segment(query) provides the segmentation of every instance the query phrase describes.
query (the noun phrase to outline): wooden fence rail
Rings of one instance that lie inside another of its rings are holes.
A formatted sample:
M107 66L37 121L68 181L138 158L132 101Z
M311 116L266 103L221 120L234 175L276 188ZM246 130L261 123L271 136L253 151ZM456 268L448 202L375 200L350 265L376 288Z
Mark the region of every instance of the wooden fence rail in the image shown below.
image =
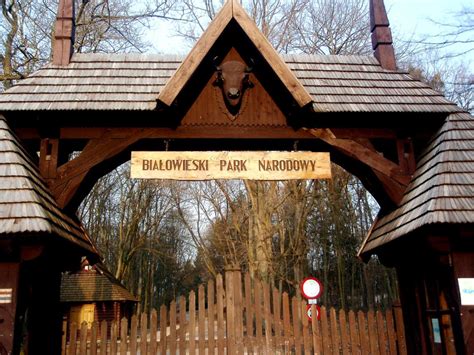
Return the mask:
M385 312L378 311L358 312L321 308L320 320L308 318L306 301L295 297L290 299L287 293L280 294L276 289L271 290L268 284L251 280L247 273L243 280L240 271L227 271L225 277L225 283L219 274L215 281L209 281L206 289L202 284L196 293L191 291L188 298L180 297L177 302L172 302L169 307L161 306L158 312L154 310L149 314L134 315L130 320L124 318L120 322L84 323L78 328L76 324L65 325L64 329L68 328L63 340L63 355L95 355L118 354L122 355L171 354L323 354L406 354L401 309L397 307ZM317 313L313 305L312 314Z

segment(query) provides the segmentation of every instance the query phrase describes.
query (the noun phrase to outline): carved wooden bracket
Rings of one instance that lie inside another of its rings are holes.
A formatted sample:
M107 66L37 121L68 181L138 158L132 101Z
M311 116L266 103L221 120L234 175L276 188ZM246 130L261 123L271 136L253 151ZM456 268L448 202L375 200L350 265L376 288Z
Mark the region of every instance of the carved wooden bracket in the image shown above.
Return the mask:
M312 135L333 147L342 153L359 161L372 169L385 189L388 195L393 202L397 205L401 200L405 190L411 179L411 172L403 166L399 165L384 157L374 149L369 139L358 140L352 139L338 139L330 129L308 129Z

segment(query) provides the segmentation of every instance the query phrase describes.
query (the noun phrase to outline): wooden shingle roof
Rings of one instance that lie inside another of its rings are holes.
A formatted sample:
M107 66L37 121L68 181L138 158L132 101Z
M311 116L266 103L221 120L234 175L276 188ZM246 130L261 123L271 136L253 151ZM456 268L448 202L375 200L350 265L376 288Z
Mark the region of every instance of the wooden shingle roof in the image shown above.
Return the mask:
M449 116L440 130L431 141L424 153L418 161L417 168L413 177L398 208L389 214L376 221L361 248L359 254L369 254L375 249L400 237L408 234L421 227L434 224L474 224L474 117L466 113L457 113Z
M40 236L58 236L83 248L87 252L93 255L97 253L86 233L80 225L61 211L51 195L36 166L10 129L4 117L0 114L0 238L25 238Z
M68 66L61 67L50 64L21 81L17 85L0 95L0 111L88 110L156 110L158 95L184 59L178 56L128 54L124 55L90 54L74 54ZM306 90L312 96L314 111L319 112L436 112L447 113L458 112L459 108L422 82L411 78L408 74L384 70L375 58L362 56L287 55L282 57Z
M65 303L68 302L90 302L113 301L131 301L136 302L137 300L121 283L106 272L105 273L95 269L88 271L82 271L77 273L67 274L63 274L61 282L60 301Z

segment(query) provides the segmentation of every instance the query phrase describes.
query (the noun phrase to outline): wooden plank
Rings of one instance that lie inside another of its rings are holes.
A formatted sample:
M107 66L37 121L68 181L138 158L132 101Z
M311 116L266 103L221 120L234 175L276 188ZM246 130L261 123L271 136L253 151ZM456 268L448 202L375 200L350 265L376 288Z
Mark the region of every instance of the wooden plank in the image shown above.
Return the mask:
M189 80L192 75L201 63L219 36L227 26L232 18L232 4L230 1L225 4L195 45L170 79L158 96L158 100L167 105L170 107L178 95Z
M234 301L235 311L235 316L236 354L240 354L244 351L243 340L243 311L242 288L242 281L241 274L240 270L234 270L233 273L234 293L235 293Z
M195 355L196 353L195 343L196 333L196 299L195 292L191 291L189 295L189 325L188 329L189 335L189 354L191 355Z
M371 354L380 354L379 348L378 345L378 334L377 329L376 322L373 310L369 310L367 314L368 333L369 337L370 350Z
M368 354L369 352L369 343L368 334L366 326L366 322L364 313L362 311L358 311L357 315L358 321L359 334L361 347L361 350L363 354Z
M160 353L162 354L166 354L167 346L167 309L165 305L161 305L160 308Z
M404 355L407 354L406 342L405 335L403 319L403 315L401 307L396 307L394 306L393 308L395 316L395 320L396 330L397 337L398 351L400 355Z
M332 340L332 350L334 354L340 354L341 345L340 342L340 333L338 327L337 319L336 314L336 310L332 307L330 310L330 325Z
M232 355L236 354L235 343L235 298L234 300L235 295L233 277L233 271L226 271L225 278L225 287L226 309L226 317L227 339L227 354Z
M345 355L350 355L351 350L350 349L350 336L348 332L347 325L346 312L342 309L340 309L339 314L339 326L341 337L342 354Z
M79 334L79 355L86 355L87 351L88 331L87 326L87 322L82 322Z
M174 300L170 303L169 320L170 326L169 345L169 350L170 354L176 354L177 344L177 318L176 307L176 303Z
M356 317L354 311L350 310L349 313L349 330L351 342L351 353L354 354L360 354L361 350L359 333L357 327Z
M274 336L275 352L283 352L282 343L282 336L281 332L282 328L281 313L281 297L279 291L275 288L273 288L272 300L273 308L274 330Z
M255 344L254 343L254 330L253 326L254 314L254 309L252 299L252 291L250 274L247 272L244 277L245 299L245 308L246 330L246 335L249 342L251 348L254 348Z
M268 40L257 27L254 22L247 14L240 4L238 0L232 0L233 6L233 17L238 23L268 63L278 77L297 103L301 108L309 104L313 101L312 98L300 82L275 50Z
M61 349L61 354L67 354L66 350L67 346L67 331L68 323L67 319L64 319L63 317L62 330Z
M186 323L186 300L184 296L180 296L179 301L179 354L181 355L185 354L186 348L186 328L187 330Z
M218 354L224 354L225 344L225 331L226 327L224 319L224 291L222 275L218 274L216 278L217 300L216 298L217 312L217 350Z
M300 304L301 316L302 328L303 344L304 354L306 355L310 355L311 353L311 338L309 332L309 320L307 314L307 304L305 300L301 300Z
M148 351L152 354L156 354L158 349L158 341L157 337L158 325L158 315L157 310L153 309L150 315L150 326L149 324L150 331L150 341L148 347L147 345ZM145 344L147 344L147 340L145 336Z
M208 321L207 325L208 339L208 354L214 354L216 345L215 344L215 327L216 323L215 310L215 289L213 280L209 280L207 286L207 296L208 312L207 317Z
M311 322L312 330L312 331L313 352L317 355L322 354L323 349L321 341L320 328L320 321L319 321L317 316L312 316ZM313 304L311 307L311 311L312 315L316 315L317 311L316 309L316 305Z
M143 354L147 354L147 343L148 321L146 313L142 313L140 319L140 353ZM156 310L151 311L156 313Z
M77 324L74 322L72 322L70 326L69 344L69 350L68 354L71 355L76 355L77 341Z
M389 349L387 341L386 328L384 319L383 314L380 310L376 310L376 320L378 336L379 352L383 355L389 354Z
M293 329L294 343L294 350L296 355L301 354L301 333L300 329L301 325L299 301L296 297L293 297L292 300Z
M172 151L156 152L134 151L131 158L131 178L155 179L191 180L230 179L275 180L310 179L326 179L331 178L331 170L329 153L315 152L268 152L262 151L218 152Z
M254 293L255 301L254 299L255 310L256 324L255 326L256 330L255 343L258 351L264 347L263 333L262 330L263 323L262 316L263 312L262 303L262 289L263 287L261 281L255 278L254 283Z
M332 338L330 334L330 328L328 320L327 312L326 307L322 306L320 309L320 320L321 324L322 336L323 354L331 354L331 340Z
M106 355L107 353L107 333L108 325L106 321L104 319L101 323L100 328L100 355Z
M90 355L97 355L97 342L98 330L98 326L99 326L97 321L93 321L91 327L91 331L90 350Z
M128 321L126 318L122 318L120 328L120 355L127 355L127 339L128 325Z
M199 354L204 354L205 350L205 321L206 323L205 314L205 291L202 283L198 288L198 344Z
M389 354L392 355L396 355L397 353L396 336L396 332L393 317L393 311L388 309L385 313L386 325L388 338L389 348Z
M131 355L135 355L137 352L137 348L138 328L138 318L136 314L134 314L131 319L130 336L130 353Z
M291 323L290 316L290 306L289 297L287 292L284 292L283 295L282 299L283 315L283 332L285 341L284 342L285 353L289 353L291 348L293 344L292 337Z
M117 345L118 335L118 325L116 320L114 320L111 322L111 326L110 345L110 354L117 354Z
M270 353L274 353L272 338L272 318L270 300L270 288L268 282L263 282L263 303L264 307L263 311L265 323L265 340L266 348Z

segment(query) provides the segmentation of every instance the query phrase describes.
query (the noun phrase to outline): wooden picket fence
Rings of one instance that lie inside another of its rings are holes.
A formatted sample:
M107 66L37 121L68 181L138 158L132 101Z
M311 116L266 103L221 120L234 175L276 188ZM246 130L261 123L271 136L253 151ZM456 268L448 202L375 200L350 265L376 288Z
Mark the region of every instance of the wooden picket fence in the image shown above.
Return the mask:
M401 310L398 306L386 312L376 311L358 312L321 308L320 321L313 316L311 322L307 315L306 301L296 297L290 299L287 293L280 294L276 289L271 290L268 284L251 280L247 273L243 280L240 271L227 271L225 275L225 285L222 276L218 275L215 281L208 281L207 290L201 284L197 295L192 291L187 298L181 296L177 302L172 302L169 307L162 306L158 312L154 311L149 314L134 315L130 320L123 318L121 322L101 323L94 322L90 328L85 322L79 328L74 324L64 324L63 355L95 355L118 354L122 355L173 354L283 354L406 354L406 348Z

